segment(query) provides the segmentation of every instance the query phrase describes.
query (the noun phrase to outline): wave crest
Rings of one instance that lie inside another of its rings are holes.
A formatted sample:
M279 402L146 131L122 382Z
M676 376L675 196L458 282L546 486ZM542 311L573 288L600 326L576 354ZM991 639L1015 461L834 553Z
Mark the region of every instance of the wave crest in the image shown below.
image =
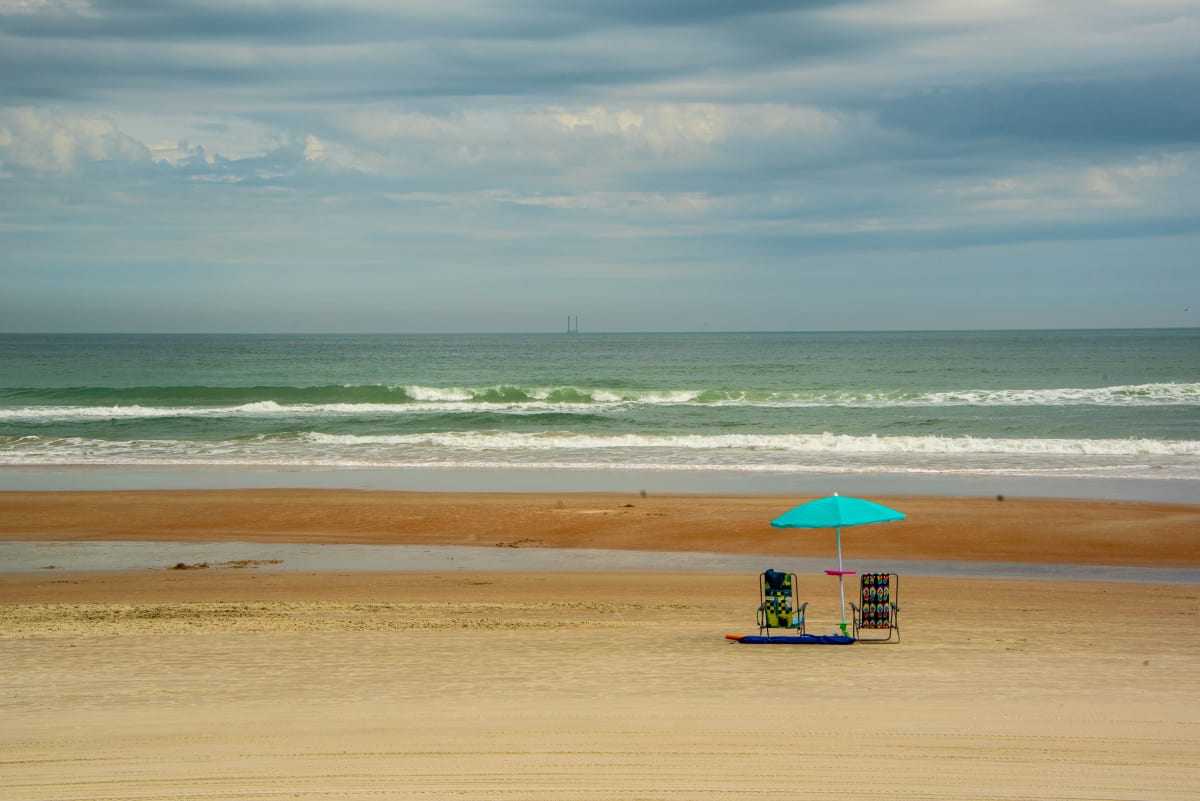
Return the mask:
M609 407L690 405L789 408L899 408L977 406L982 407L1169 406L1200 405L1200 384L1167 383L1096 388L963 390L916 393L795 391L606 389L565 386L538 388L503 385L484 387L344 387L158 388L59 390L0 390L0 421L39 421L85 419L195 417L364 415L485 410L503 412L585 409L592 410Z
M1051 455L1200 456L1200 441L1173 441L1142 439L1017 439L933 436L856 436L827 433L784 435L702 435L652 436L628 434L605 436L560 432L523 433L494 431L486 432L471 431L389 435L347 435L310 432L300 436L311 443L352 447L369 446L439 447L466 450L544 451L553 450L664 449L693 451L738 449L789 452L801 454L841 453L846 454L1028 454Z

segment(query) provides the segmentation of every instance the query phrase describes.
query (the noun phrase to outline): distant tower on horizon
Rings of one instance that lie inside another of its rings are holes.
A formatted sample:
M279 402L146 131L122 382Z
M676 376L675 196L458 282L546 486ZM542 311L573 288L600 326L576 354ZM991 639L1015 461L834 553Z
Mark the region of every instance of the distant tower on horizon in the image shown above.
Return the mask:
M578 316L574 316L574 320L572 323L572 317L568 314L567 321L567 327L566 332L569 334L575 334L579 333L578 322Z

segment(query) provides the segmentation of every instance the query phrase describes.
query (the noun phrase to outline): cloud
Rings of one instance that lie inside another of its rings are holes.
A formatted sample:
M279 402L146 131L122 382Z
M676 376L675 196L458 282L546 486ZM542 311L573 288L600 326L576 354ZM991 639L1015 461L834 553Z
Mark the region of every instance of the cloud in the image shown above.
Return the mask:
M28 108L0 109L0 160L10 167L54 173L74 172L84 163L113 161L147 162L151 153L146 146L118 130L112 121L96 117Z
M690 314L775 328L791 324L746 313L804 278L848 269L882 309L897 279L887 260L918 272L919 253L967 276L1002 263L1005 248L1025 262L1041 247L1047 280L1076 281L1096 242L1136 242L1155 253L1167 296L1193 291L1177 245L1197 235L1200 153L1200 60L1194 55L1200 12L1180 0L972 3L926 0L730 3L714 0L477 2L182 2L160 5L133 0L0 3L0 243L7 270L22 271L0 313L6 319L25 302L102 302L119 326L121 286L196 299L193 320L229 321L228 288L239 287L241 307L269 306L278 325L313 311L318 297L339 299L321 318L360 326L355 289L437 315L462 286L524 314L579 293L624 310L623 321L652 311L657 293L689 297L675 324L687 328ZM1142 289L1147 280L1107 259L1105 282ZM292 275L294 314L271 297L271 282ZM1144 323L1096 300L1092 320Z
M956 141L1010 138L1050 144L1090 142L1145 144L1175 144L1200 145L1200 105L1194 101L1200 94L1200 58L1192 62L1190 73L1041 82L1023 82L1002 86L938 89L910 95L884 103L880 109L880 124L902 128L912 133Z

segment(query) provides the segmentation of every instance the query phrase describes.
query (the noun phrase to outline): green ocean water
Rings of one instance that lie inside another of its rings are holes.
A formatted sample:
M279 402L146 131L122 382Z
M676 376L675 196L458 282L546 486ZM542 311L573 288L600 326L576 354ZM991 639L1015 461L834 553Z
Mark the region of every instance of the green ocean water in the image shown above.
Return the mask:
M557 470L728 471L751 473L1137 478L1200 481L1200 329L978 332L439 335L0 335L0 466L131 466L540 468Z

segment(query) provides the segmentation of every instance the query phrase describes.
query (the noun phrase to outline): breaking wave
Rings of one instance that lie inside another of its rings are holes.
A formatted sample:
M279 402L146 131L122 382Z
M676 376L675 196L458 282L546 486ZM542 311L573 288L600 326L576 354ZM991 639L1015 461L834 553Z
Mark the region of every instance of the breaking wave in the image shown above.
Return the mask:
M264 434L219 441L167 439L111 440L81 437L0 437L0 465L140 464L255 464L411 466L425 464L476 466L490 463L619 465L632 462L670 470L719 465L727 469L795 468L806 464L853 465L865 470L884 464L893 469L919 468L951 471L973 463L1015 467L1036 463L1098 467L1154 460L1196 470L1200 441L1171 441L1148 439L1018 439L937 436L763 435L728 434L663 436L624 434L607 436L559 432L524 433L499 431L474 431L389 435L345 435L311 432Z
M742 391L707 389L632 390L570 387L526 388L505 385L469 388L359 386L222 388L218 387L181 387L45 389L0 389L0 421L28 422L54 420L250 417L400 415L409 413L488 412L515 414L560 411L594 412L599 409L646 406L708 406L801 408L1042 407L1095 406L1099 407L1200 406L1200 383L1165 383L1091 388L968 390L909 393L902 392Z

